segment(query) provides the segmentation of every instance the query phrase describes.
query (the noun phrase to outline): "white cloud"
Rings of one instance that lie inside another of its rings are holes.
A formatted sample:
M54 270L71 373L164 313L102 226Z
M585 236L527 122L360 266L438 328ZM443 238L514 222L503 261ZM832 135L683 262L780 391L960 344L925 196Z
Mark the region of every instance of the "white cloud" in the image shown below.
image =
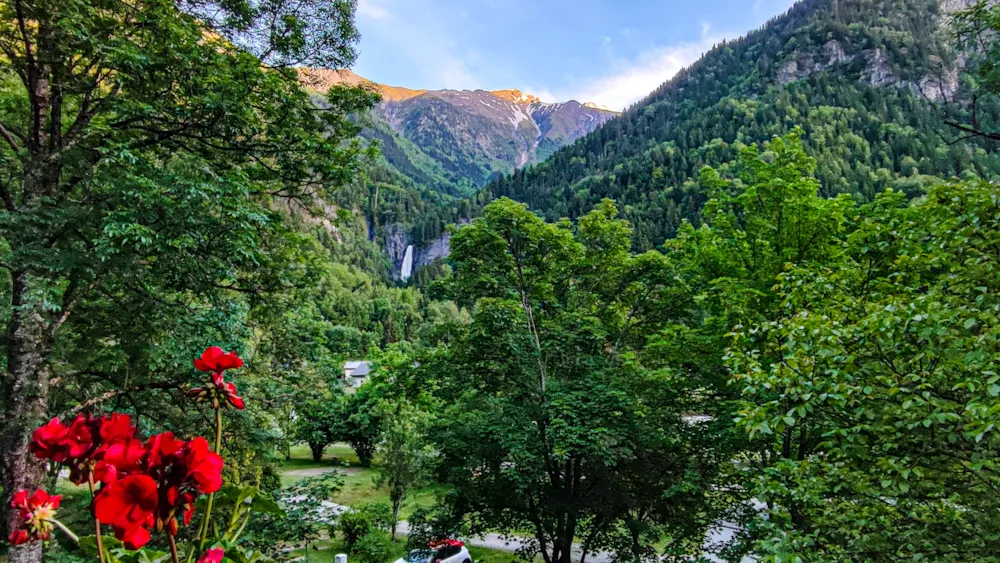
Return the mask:
M360 17L378 20L387 19L391 17L391 14L383 7L373 3L371 0L359 0L357 7L357 15Z
M613 65L611 73L601 77L577 89L569 97L582 102L591 102L614 109L623 109L643 98L661 84L670 79L682 69L694 62L703 54L726 37L721 34L711 34L707 25L702 27L702 35L700 40L689 43L651 49L628 61L620 61Z
M553 93L547 89L536 90L529 87L520 89L524 92L535 96L539 99L544 102L554 102L563 101L557 96Z

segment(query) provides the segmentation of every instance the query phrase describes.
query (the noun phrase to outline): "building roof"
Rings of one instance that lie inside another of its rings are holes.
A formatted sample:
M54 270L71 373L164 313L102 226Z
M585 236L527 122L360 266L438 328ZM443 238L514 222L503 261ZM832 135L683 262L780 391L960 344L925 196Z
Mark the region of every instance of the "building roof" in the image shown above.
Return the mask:
M345 372L354 377L364 377L370 374L371 369L369 361L349 361L344 364Z

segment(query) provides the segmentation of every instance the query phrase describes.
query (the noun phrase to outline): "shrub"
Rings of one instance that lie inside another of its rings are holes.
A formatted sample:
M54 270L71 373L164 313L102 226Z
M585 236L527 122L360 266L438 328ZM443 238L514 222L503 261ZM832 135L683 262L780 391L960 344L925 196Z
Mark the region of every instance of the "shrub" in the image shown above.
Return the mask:
M388 533L382 530L376 529L372 529L359 539L351 550L351 554L361 563L386 563L389 559L391 555L392 545L392 541Z
M371 532L387 530L391 525L392 518L391 509L387 503L370 503L361 506L356 509L345 512L338 519L335 529L341 533L348 548L352 549L360 540Z

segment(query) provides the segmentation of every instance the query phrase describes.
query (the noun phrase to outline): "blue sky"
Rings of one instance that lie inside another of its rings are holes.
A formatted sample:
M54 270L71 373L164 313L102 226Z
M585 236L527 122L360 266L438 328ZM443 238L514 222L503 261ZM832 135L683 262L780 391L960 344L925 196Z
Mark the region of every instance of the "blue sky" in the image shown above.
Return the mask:
M791 0L358 0L357 24L362 34L359 57L353 71L378 83L415 88L496 89L515 88L550 101L591 101L619 110L640 98L694 60L721 39L738 37L791 7Z

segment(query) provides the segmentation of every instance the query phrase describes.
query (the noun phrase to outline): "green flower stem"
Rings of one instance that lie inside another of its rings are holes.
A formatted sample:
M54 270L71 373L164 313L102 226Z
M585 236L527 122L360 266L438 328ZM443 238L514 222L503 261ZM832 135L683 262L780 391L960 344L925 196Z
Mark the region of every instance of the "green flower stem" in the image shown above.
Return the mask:
M95 535L97 548L100 562L104 563L105 559L102 536L101 523L95 516ZM95 498L95 486L92 470L88 476L89 487L92 497L92 503Z
M216 409L216 425L215 448L215 452L221 455L222 435L222 424L221 403Z
M203 550L204 548L208 532L210 519L214 500L214 493L210 493L208 497L205 514L202 523L199 546L199 551ZM216 454L221 452L223 422L222 424L221 402L216 408L216 425L215 450Z
M79 544L79 537L70 530L63 524L59 521L54 519L45 519L44 521L48 522L54 525L58 528L74 542L74 543Z

